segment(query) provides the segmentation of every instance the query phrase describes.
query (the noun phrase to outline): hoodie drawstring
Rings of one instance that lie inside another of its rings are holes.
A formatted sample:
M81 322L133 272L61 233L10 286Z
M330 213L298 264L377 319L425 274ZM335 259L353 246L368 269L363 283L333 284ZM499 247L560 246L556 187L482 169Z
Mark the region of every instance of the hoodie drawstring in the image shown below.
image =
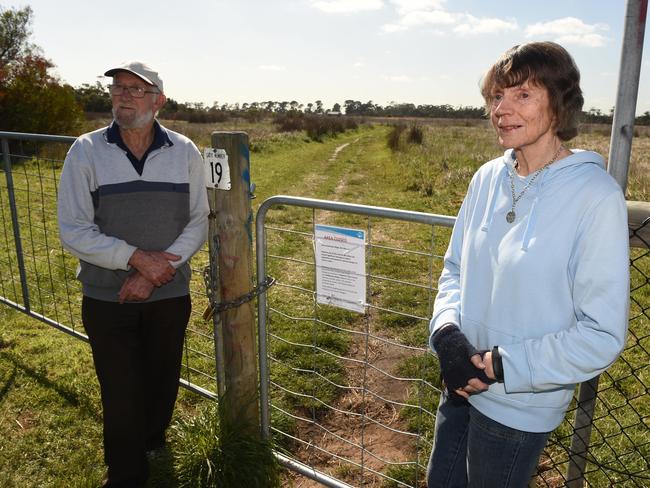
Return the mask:
M533 201L529 213L527 225L523 236L521 250L523 251L527 251L531 237L534 231L536 223L537 217L536 207L539 199L540 198L536 196Z
M494 213L494 209L500 185L501 185L505 175L507 174L508 168L506 165L504 165L497 176L495 185L491 185L489 192L488 200L488 204L486 208L481 226L481 231L487 232L492 224Z
M543 172L543 173L537 183L536 193L529 212L528 220L525 231L523 236L521 250L526 251L528 250L529 244L535 229L537 218L537 209L536 209L542 190L546 176L547 172Z

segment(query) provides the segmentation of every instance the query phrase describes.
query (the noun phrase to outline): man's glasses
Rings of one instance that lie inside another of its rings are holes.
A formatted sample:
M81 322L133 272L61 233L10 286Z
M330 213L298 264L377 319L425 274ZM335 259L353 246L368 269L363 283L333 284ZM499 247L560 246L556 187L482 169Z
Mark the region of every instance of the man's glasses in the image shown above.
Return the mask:
M116 96L121 96L126 89L132 98L143 98L146 93L151 93L156 94L161 92L157 91L147 90L143 87L135 86L125 86L117 84L107 85L111 95Z

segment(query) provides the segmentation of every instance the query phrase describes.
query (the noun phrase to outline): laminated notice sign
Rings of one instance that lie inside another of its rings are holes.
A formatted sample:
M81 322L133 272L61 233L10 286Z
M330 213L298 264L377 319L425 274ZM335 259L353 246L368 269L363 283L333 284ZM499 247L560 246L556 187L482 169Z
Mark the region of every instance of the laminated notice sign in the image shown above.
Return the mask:
M316 224L315 229L316 285L317 303L327 304L358 312L365 313L366 295L365 245L365 231L359 230Z

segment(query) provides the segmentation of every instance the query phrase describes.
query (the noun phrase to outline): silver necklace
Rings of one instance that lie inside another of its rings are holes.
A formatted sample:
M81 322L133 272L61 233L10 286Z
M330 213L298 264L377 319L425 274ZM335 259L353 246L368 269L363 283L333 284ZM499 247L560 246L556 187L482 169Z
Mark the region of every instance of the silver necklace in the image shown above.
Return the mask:
M516 217L515 208L518 202L536 179L539 175L553 163L555 162L564 147L561 144L560 146L552 159L539 169L535 171L523 190L517 195L515 193L514 177L515 169L517 165L516 160L512 172L509 172L512 197L512 203L510 211L506 215L506 221L509 223L513 223Z

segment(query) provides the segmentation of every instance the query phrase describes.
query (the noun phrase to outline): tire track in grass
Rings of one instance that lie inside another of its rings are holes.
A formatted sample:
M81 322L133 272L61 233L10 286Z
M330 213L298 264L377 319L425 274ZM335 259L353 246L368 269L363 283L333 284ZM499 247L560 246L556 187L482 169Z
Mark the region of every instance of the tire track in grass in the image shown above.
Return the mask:
M361 452L349 442L358 443L363 437L366 452L363 456L363 466L381 472L387 468L382 459L394 462L409 461L415 453L406 436L394 430L406 430L406 422L399 417L399 410L393 403L404 403L408 396L408 383L388 377L381 370L398 377L397 366L413 354L374 338L379 335L385 336L387 331L381 327L375 309L369 308L366 316L359 316L350 327L364 334L353 336L345 356L353 360L345 362L347 385L363 386L367 393L363 394L356 389L346 390L333 402L332 409L318 421L326 430L313 425L299 425L299 438L311 439L313 443L337 455L361 464ZM377 170L378 160L390 159L385 153L384 131L378 130L358 139L350 146L346 144L338 147L330 160L340 160L345 166L337 185L327 199L368 203L367 198L380 199L372 180L368 175ZM361 483L359 469L310 447L301 447L296 454L300 459L319 470L328 473L355 486ZM318 214L318 222L359 227L359 218L321 210ZM363 486L378 487L382 484L381 478L365 471ZM320 485L308 479L297 479L293 476L295 487L312 488ZM382 232L378 237L373 227L373 238L388 239L390 232ZM372 367L366 368L359 361L367 361Z
M251 169L252 181L256 183L257 205L267 198L275 194L289 194L297 196L303 196L327 198L328 194L327 187L319 187L319 185L339 176L341 162L339 158L332 158L333 154L340 148L359 138L372 129L367 127L362 127L357 131L341 134L335 138L329 139L322 143L318 142L305 143L301 141L292 143L293 147L269 153L251 153Z

